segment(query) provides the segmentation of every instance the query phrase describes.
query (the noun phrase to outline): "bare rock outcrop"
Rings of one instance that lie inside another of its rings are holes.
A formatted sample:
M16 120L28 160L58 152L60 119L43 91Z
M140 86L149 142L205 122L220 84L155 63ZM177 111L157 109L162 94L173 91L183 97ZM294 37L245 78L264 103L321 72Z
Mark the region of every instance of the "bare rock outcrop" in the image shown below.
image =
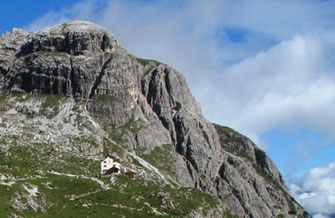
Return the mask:
M44 196L40 193L38 191L37 187L33 185L22 185L24 190L24 192L20 194L21 193L16 192L13 199L12 198L12 203L11 208L15 210L16 211L31 210L37 212L37 211L44 212L46 211L46 201L45 196Z

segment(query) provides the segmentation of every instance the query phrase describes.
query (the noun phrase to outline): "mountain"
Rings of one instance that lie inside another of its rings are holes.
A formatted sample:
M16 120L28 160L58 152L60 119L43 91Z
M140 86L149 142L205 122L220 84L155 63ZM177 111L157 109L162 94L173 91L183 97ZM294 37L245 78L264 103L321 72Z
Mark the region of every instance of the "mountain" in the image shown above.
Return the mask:
M246 137L229 128L210 123L203 116L199 105L191 94L183 76L170 66L155 61L138 58L125 49L108 30L93 23L77 21L50 27L34 33L16 29L0 37L0 154L0 217L148 217L153 216L172 217L310 217L306 211L289 195L281 174L267 155ZM131 179L122 174L115 176L115 182L111 185L108 177L100 177L100 162L108 153L121 159L122 172L131 171L139 175L136 179Z

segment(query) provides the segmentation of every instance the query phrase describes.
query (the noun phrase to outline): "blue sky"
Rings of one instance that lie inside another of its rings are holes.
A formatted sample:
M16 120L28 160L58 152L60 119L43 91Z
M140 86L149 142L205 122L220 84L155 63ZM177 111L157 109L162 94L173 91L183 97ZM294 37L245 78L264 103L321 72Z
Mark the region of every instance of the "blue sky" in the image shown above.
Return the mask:
M22 28L30 24L34 20L39 18L39 17L47 12L60 10L65 7L69 7L78 2L74 0L70 1L66 0L56 0L58 1L50 0L36 0L32 1L22 0L13 1L5 0L1 2L1 8L3 9L0 14L1 24L0 28L0 32L3 33L7 31L11 31L13 27Z
M334 161L335 147L332 140L330 139L328 135L322 132L313 131L302 127L301 128L297 128L285 130L279 129L275 129L268 131L262 135L269 145L267 151L269 155L273 157L273 159L283 172L287 174L283 176L297 177L300 177L311 168L329 164L330 162ZM281 153L286 155L277 155ZM301 153L304 155L299 155Z
M50 25L73 20L88 20L100 24L113 32L120 42L136 55L146 58L156 59L174 66L184 74L193 93L201 105L205 117L214 122L231 127L248 136L267 152L277 165L285 177L292 194L316 217L329 217L335 214L335 183L335 168L332 164L335 160L335 112L335 74L333 65L335 58L335 2L320 0L200 0L123 0L29 1L1 1L2 7L0 32L5 32L14 27L35 31ZM313 179L318 184L331 181L328 189L314 186L307 183ZM321 202L317 207L310 203L316 200ZM315 172L330 172L324 175Z

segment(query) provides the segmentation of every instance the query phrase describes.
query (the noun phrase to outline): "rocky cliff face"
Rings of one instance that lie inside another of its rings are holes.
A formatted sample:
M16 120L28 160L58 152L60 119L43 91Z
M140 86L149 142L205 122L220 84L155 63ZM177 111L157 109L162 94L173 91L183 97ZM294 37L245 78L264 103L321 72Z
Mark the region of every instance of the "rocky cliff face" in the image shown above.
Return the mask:
M13 93L31 98L48 95L61 96L63 103L56 109L43 111L43 107L48 101L29 100L25 97L24 103L7 100L2 106L3 120L22 129L24 125L11 121L7 116L23 112L22 119L44 114L44 121L39 120L39 130L27 139L48 138L50 149L69 150L80 156L92 158L101 158L105 149L112 150L117 147L125 152L117 153L124 162L133 163L129 160L136 157L148 158L168 147L171 154L164 163L157 160L150 163L161 171L156 174L166 182L178 187L192 187L218 197L223 207L240 217L310 217L288 193L283 180L275 165L264 152L255 146L250 140L231 129L210 123L202 116L200 107L191 94L182 75L170 66L154 61L137 58L120 45L112 34L104 28L88 22L72 22L48 28L35 33L29 33L16 29L11 33L4 34L0 39L0 89L3 96ZM91 134L95 137L94 143L74 142L70 140L59 140L71 134L71 128L78 128L85 120L95 124L75 137L83 138ZM61 121L71 117L76 105L82 112L81 117L86 117L78 123ZM11 134L8 128L0 134ZM40 132L53 132L58 133L44 135ZM6 142L1 145L9 149L10 145ZM68 129L63 131L62 125L67 125ZM111 141L108 145L104 142L105 138ZM208 216L215 216L214 212Z

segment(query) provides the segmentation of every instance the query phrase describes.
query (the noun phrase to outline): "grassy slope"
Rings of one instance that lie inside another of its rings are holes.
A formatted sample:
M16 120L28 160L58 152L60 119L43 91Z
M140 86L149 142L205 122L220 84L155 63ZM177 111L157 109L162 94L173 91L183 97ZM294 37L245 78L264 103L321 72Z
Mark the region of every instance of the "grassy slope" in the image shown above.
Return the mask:
M69 165L66 167L61 163L55 163L51 166L45 165L42 160L37 160L33 158L33 154L28 155L27 152L23 152L18 150L12 151L12 157L2 159L0 166L0 174L15 176L19 180L11 186L0 185L0 217L5 217L12 213L29 217L58 217L62 216L69 217L103 217L118 216L122 214L128 217L148 217L160 215L165 216L184 216L201 207L204 207L204 213L220 204L219 200L209 195L194 189L184 188L175 189L168 186L163 186L141 178L135 180L131 180L123 175L118 176L116 184L108 190L104 190L97 182L84 178L76 178L46 173L39 174L34 170L38 168L47 171L55 171L65 173L72 173L76 175L83 175L83 170L79 170L90 164L88 160L75 162L67 161ZM47 203L46 207L48 208L46 213L36 212L29 210L25 210L21 212L14 211L11 207L13 197L16 192L23 192L22 184L29 184L36 185L41 195L45 196ZM168 200L174 206L167 207L162 204L164 194L168 195ZM90 170L87 176L90 176L99 169L99 165L92 163L97 167ZM109 185L108 177L101 180L107 185ZM69 200L72 195L81 196L73 200ZM13 180L9 179L4 182L9 182ZM159 213L153 213L155 209Z
M142 178L132 180L122 175L118 176L114 186L109 185L109 178L101 178L102 182L110 188L106 190L92 178L99 179L96 175L99 171L100 164L98 160L87 159L71 153L53 150L55 145L46 143L31 143L27 141L25 146L17 143L19 136L11 135L2 135L0 141L0 176L6 176L0 182L5 183L15 182L11 185L0 184L0 217L6 217L12 213L26 217L118 217L122 215L129 217L151 217L155 216L172 217L184 217L201 208L203 215L211 209L221 208L221 201L217 198L194 189L188 188L173 188ZM9 105L8 101L13 98L18 102L23 102L33 98L42 98L40 114L35 116L42 116L50 119L56 116L59 111L57 105L61 104L62 98L50 95L42 96L34 96L18 94L11 94L7 92L0 95L0 104ZM17 211L12 208L14 197L16 193L23 196L20 201L27 204L27 192L23 186L37 186L39 193L38 198L46 199L45 212L29 210ZM172 145L165 145L160 148L155 149L153 153L144 156L148 161L164 172L173 174L172 169L162 165L158 159L170 156ZM120 147L114 145L106 138L103 142L104 152L116 150L120 152ZM55 175L48 172L56 172L77 175L77 178L64 175ZM77 140L72 140L73 146L78 146L85 141ZM97 141L92 140L92 146L96 146ZM0 112L0 116L5 111ZM33 132L29 137L33 137ZM4 148L9 145L9 149Z

